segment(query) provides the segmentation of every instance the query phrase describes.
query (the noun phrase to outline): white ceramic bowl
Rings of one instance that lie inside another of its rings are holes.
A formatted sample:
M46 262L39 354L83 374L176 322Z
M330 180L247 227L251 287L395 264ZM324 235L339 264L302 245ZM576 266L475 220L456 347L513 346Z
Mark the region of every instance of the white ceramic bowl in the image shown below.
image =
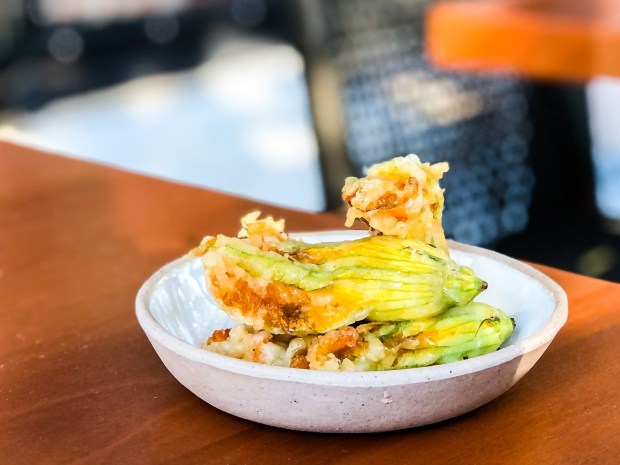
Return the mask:
M489 283L489 288L476 299L500 308L516 320L516 329L503 348L493 353L449 364L420 368L378 372L336 373L267 366L231 358L204 350L199 347L215 329L234 326L233 322L218 307L205 289L202 266L199 260L179 259L163 267L144 283L136 298L136 311L139 322L166 367L184 386L214 407L243 418L270 425L292 429L325 432L373 432L401 429L438 422L470 411L496 398L516 383L536 363L567 319L567 300L564 291L547 276L529 266L495 252L451 242L451 254L457 262L472 267L478 275ZM353 230L333 232L298 234L304 240L317 242L358 238L362 234Z

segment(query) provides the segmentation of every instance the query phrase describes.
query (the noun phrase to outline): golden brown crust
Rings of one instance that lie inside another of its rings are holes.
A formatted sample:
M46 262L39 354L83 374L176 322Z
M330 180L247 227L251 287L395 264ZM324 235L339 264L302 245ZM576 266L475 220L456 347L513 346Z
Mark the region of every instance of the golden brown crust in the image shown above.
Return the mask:
M226 341L229 337L230 333L230 328L226 329L216 329L208 339L206 343L208 345L213 343L222 342Z
M276 248L278 244L288 239L288 235L285 232L285 221L282 219L276 221L270 216L260 219L260 211L255 211L244 216L241 221L242 227L238 234L239 238L247 239L249 242L263 250L272 250Z
M293 356L291 360L290 367L292 368L309 369L310 365L307 356L307 350L303 349L305 350L300 350L296 352Z
M331 361L341 360L352 356L360 338L358 333L355 328L349 326L328 332L324 335L318 336L313 339L308 348L307 358L310 369L321 369L322 366Z
M346 226L350 227L357 218L369 226L372 233L377 235L382 234L419 240L448 250L441 223L443 204L443 191L437 182L448 169L447 163L428 164L422 163L416 155L409 155L378 164L370 168L365 178L348 178L342 192L343 199L350 207L347 212Z

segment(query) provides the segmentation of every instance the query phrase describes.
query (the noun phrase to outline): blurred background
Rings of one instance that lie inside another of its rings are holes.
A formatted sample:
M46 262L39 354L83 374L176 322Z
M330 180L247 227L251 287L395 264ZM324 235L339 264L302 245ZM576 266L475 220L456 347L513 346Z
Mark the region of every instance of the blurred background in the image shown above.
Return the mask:
M620 49L620 3L612 1L513 0L449 2L413 0L0 0L0 138L194 185L203 186L298 209L343 212L339 192L346 175L361 175L370 164L414 151L425 161L449 161L451 168L443 184L446 189L445 229L449 237L525 259L620 282ZM525 15L536 28L536 42L514 28ZM588 35L600 21L611 40L592 41ZM577 55L571 56L571 43L557 42L568 29Z

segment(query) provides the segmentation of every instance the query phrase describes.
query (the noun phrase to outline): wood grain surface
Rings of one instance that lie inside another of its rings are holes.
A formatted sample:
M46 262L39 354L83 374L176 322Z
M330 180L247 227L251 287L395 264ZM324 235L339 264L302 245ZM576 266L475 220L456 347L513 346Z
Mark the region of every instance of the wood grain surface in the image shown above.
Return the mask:
M0 147L0 463L5 464L367 464L616 464L620 462L620 286L544 267L540 268L567 289L570 311L568 323L536 366L524 379L500 398L469 414L431 426L398 432L367 435L312 434L282 430L245 421L216 410L190 393L167 372L139 327L134 315L134 297L141 283L160 266L186 252L206 234L238 232L240 215L257 208L286 220L290 230L340 229L343 218L280 209L209 191L158 180L2 143Z

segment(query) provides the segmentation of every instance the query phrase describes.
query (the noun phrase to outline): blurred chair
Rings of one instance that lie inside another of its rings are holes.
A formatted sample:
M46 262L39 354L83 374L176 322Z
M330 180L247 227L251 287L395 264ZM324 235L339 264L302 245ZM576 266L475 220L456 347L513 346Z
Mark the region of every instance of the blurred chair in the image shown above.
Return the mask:
M512 74L494 72L471 74L439 70L429 63L425 51L425 13L431 2L424 0L318 0L297 2L302 20L299 40L307 61L310 89L330 208L341 206L340 193L343 177L348 174L361 175L369 165L399 155L415 152L426 162L449 161L450 169L443 182L446 192L445 228L448 235L460 241L475 244L490 244L505 236L522 230L527 225L534 178L529 156L529 144L532 132L528 114L528 86Z
M616 0L469 0L463 1L443 0L433 4L427 14L428 52L433 63L445 69L472 73L506 69L514 70L534 83L531 101L535 133L532 145L533 157L538 177L552 187L541 192L552 199L541 204L548 210L572 210L563 212L563 219L588 221L596 225L601 219L594 205L593 156L597 159L597 190L604 179L606 185L618 175L603 170L613 170L615 165L600 157L600 130L588 114L589 108L601 114L600 108L589 106L585 87L591 80L600 76L620 77L620 2ZM610 206L619 202L608 199L602 213L614 211ZM611 107L603 114L613 119L617 113ZM590 126L598 133L598 140L591 141ZM543 195L535 195L539 202Z

